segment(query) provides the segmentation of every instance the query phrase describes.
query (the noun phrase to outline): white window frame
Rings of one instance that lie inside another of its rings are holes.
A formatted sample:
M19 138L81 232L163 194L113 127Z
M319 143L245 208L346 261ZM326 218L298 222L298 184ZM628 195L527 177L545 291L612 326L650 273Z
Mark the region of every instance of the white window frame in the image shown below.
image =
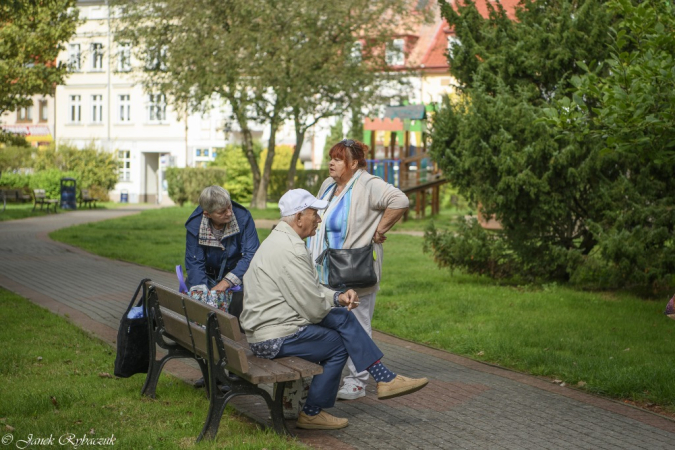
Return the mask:
M103 44L101 43L95 42L91 44L91 56L92 54L91 63L91 71L103 71L104 67L103 66Z
M118 167L119 181L124 181L128 182L131 181L131 150L118 150Z
M117 118L120 123L131 123L131 105L130 94L118 94L118 114Z
M118 63L117 70L120 72L127 72L131 71L131 43L120 43L118 49Z
M99 94L93 94L91 97L91 123L103 123L103 95Z
M69 123L81 123L82 117L82 110L81 95L73 94L75 95L69 95L69 113L68 115Z
M166 121L166 98L164 94L160 93L154 94L148 94L148 121L152 123L157 123L161 122Z
M68 66L71 71L81 71L81 47L79 43L70 43L68 49Z
M405 63L405 39L401 38L396 38L391 41L387 46L385 53L385 57L386 63L390 66L403 66Z

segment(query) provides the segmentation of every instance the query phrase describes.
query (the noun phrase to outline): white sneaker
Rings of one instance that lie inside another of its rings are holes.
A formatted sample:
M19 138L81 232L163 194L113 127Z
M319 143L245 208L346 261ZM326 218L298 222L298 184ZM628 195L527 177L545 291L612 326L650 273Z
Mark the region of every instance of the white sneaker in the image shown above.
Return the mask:
M365 388L351 384L344 384L339 390L337 395L337 399L342 400L352 400L360 398L365 396L366 394Z

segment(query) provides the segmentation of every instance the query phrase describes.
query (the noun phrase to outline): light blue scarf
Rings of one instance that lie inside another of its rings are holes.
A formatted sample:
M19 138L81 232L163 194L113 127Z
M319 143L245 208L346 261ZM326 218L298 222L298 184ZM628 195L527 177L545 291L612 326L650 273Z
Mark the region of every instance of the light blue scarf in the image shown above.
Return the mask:
M342 248L348 232L348 220L351 207L352 193L352 189L354 184L361 174L363 170L358 170L339 195L333 195L338 183L331 184L319 199L327 199L333 196L327 209L318 211L322 221L317 228L316 235L308 239L307 246L314 261L321 256L326 249L326 231L328 222L334 219L333 214L340 214L339 220L341 224L341 231L339 237L339 245L333 246L335 242L331 241L331 248ZM321 264L315 264L319 277L320 284L328 285L328 276L327 263L324 258Z

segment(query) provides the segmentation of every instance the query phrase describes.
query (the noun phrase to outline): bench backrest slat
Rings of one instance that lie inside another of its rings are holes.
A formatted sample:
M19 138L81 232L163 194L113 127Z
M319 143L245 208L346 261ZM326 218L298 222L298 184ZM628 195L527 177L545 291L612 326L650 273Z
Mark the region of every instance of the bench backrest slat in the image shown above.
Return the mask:
M238 342L242 341L243 337L240 330L237 318L220 310L208 306L174 290L153 282L149 282L150 285L155 287L160 305L178 313L183 315L183 303L190 319L205 325L209 312L216 312L221 333L233 341Z
M206 344L206 333L203 327L196 324L186 322L185 317L168 310L162 308L161 313L165 331L168 336L183 346L191 350L193 349L193 339L196 352L199 356L205 357L207 353ZM192 338L189 334L192 333Z
M45 189L34 189L34 195L36 199L44 199L46 196Z
M206 305L178 292L153 282L148 282L149 286L153 287L160 305L166 334L188 349L193 350L193 342L198 355L205 357L207 355L206 332L202 325L206 325L209 314L215 313L221 335L221 340L227 361L227 369L254 383L275 382L275 376L268 370L264 370L260 367L251 367L248 362L250 351L247 343L241 334L238 322L236 318L224 312ZM191 323L188 330L188 322L185 316L185 311ZM229 336L237 337L233 339Z

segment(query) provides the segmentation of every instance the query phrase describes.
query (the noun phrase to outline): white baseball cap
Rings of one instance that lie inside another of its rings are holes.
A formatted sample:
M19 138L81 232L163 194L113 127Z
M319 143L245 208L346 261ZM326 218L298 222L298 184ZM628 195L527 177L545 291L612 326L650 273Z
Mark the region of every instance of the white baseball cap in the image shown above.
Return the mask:
M318 210L327 208L328 204L327 200L320 200L304 189L293 189L285 193L280 199L278 204L282 217L290 216L306 209L309 208Z

